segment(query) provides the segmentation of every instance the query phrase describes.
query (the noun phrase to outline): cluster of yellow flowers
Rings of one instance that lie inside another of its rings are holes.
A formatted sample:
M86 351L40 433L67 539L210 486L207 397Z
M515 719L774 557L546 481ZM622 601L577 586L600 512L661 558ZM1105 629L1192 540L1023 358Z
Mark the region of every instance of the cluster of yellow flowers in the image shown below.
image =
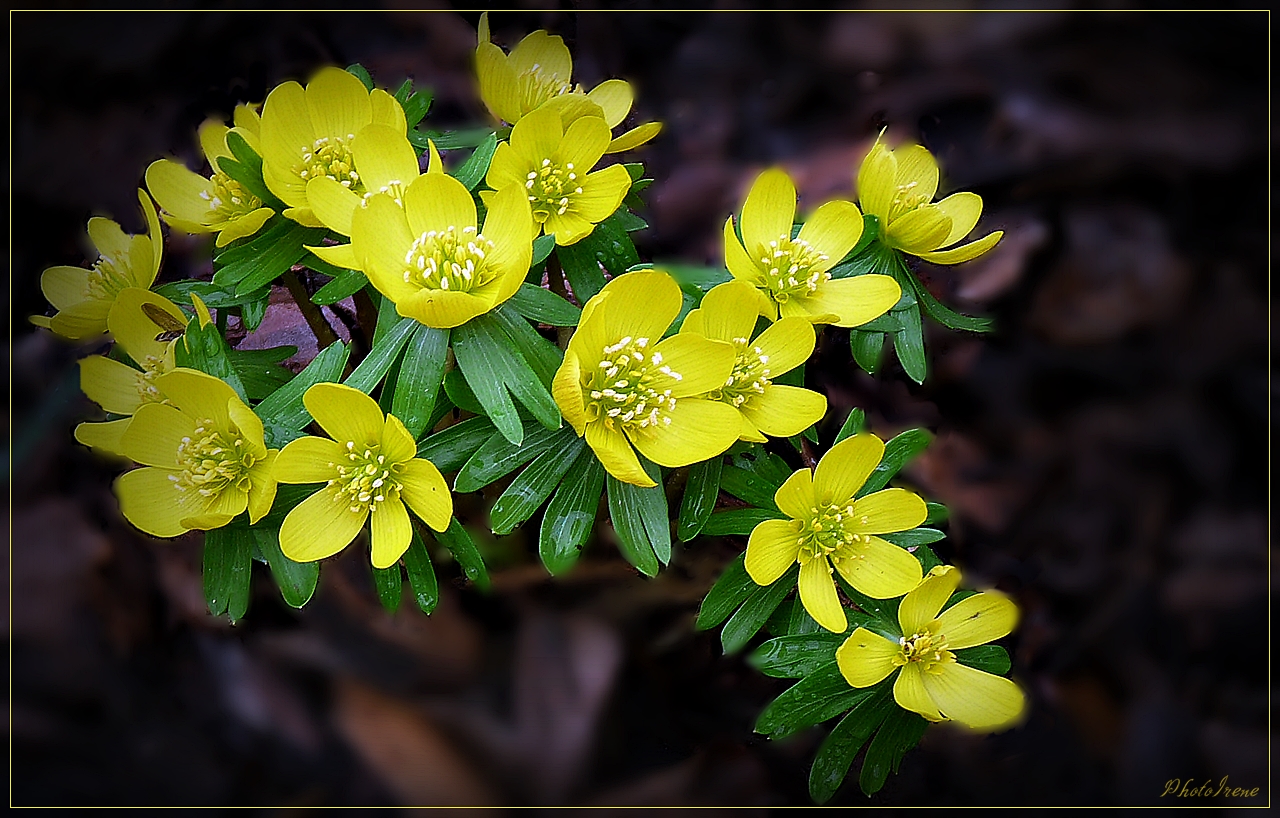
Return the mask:
M402 101L339 68L322 68L306 86L285 81L259 106L239 105L232 123L206 122L197 135L211 174L205 177L168 158L151 164L139 195L148 232L130 237L112 220L93 218L87 230L99 256L92 268L52 267L40 282L56 313L33 322L73 341L117 341L114 356L94 355L81 361L83 391L113 418L77 427L79 442L139 464L114 483L122 512L138 529L160 538L226 526L243 515L256 526L272 511L279 483L317 486L285 515L277 530L281 552L295 562L314 562L341 552L368 526L373 567L387 569L403 558L414 536L410 510L435 532L449 530L454 510L450 488L403 420L360 388L326 381L312 384L301 397L305 410L328 437L292 436L269 448L262 418L236 383L199 370L188 340L213 322L211 313L193 292L189 311L153 291L162 261L161 218L176 231L214 234L217 248L250 239L271 224L315 228L308 250L326 265L353 271L400 316L437 331L479 325L529 283L537 237L566 248L583 241L618 211L634 183L626 166L601 160L654 139L662 125L652 122L613 136L632 108L632 88L622 80L608 80L588 92L572 84L572 60L561 38L535 31L508 54L491 42L486 14L481 18L476 63L480 95L496 119L509 125L472 188L448 173L434 143L426 144L424 173ZM737 444L798 436L827 415L826 395L779 380L811 358L821 326L860 327L896 307L904 293L894 276L839 271L873 220L881 246L945 265L972 259L1000 241L999 231L959 247L983 211L978 195L958 192L935 203L938 166L922 146L891 150L878 138L857 173L860 200L822 203L795 231L797 192L785 171L769 168L756 178L737 217L724 222L724 280L689 303L679 283L660 268L617 272L587 300L547 388L554 406L614 479L643 489L657 486L652 465L674 469L719 458ZM916 556L880 536L913 529L927 518L923 499L897 487L857 496L885 452L878 437L862 433L833 446L814 468L795 471L773 498L786 519L763 521L750 535L744 565L756 584L771 585L799 563L798 598L819 626L840 634L849 628L834 575L875 600L901 597L898 642L858 627L837 651L840 669L855 688L876 685L898 670L893 693L901 706L934 721L951 719L981 730L1007 726L1023 709L1022 693L1012 682L957 662L954 651L1005 636L1017 620L1013 603L996 593L977 594L943 610L960 577L949 565L924 573Z

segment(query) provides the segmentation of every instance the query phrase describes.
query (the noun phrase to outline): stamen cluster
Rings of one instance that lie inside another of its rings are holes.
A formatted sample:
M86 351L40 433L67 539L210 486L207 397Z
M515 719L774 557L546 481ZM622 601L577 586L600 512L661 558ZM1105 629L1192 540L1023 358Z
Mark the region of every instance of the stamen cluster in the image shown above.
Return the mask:
M532 111L547 101L570 91L572 83L549 74L544 74L540 64L535 64L518 76L521 104L524 112Z
M94 264L87 277L85 294L88 299L112 301L124 289L130 286L127 274L120 267L114 256L103 254Z
M593 403L588 411L596 417L603 416L607 428L628 430L671 425L671 418L665 414L675 408L676 402L671 389L661 389L654 385L655 381L682 380L682 376L664 363L662 353L648 351L649 339L626 337L614 344L605 347L597 370L593 375L589 393Z
M540 168L528 172L525 185L534 218L540 222L545 221L551 214L564 215L570 203L570 196L584 193L573 162L566 163L562 166L553 162L548 158L543 158Z
M400 471L401 463L387 463L386 456L380 453L378 445L358 447L353 440L345 443L347 460L328 464L336 470L337 477L330 479L326 485L339 489L334 495L334 502L347 502L352 513L376 512L380 504L389 497L397 497L400 491L400 484L392 472Z
M259 198L248 191L237 181L220 170L215 170L210 180L213 190L200 192L200 198L208 202L210 211L217 216L219 220L229 220L247 214L261 207L263 203Z
M893 662L897 667L918 662L924 673L939 674L943 672L943 665L956 662L954 654L947 647L947 640L944 634L931 632L927 627L909 638L903 636L900 640L902 651L900 655L893 657Z
M346 138L325 136L317 139L310 148L303 148L302 161L295 169L300 177L305 180L326 176L355 191L359 186L360 178L354 167L353 154L347 142L354 140L354 134L348 134Z
M912 193L918 185L918 181L912 181L907 183L896 186L894 197L890 206L890 220L896 219L930 202L931 197L922 193Z
M177 459L180 471L168 477L180 491L195 491L205 497L215 497L233 484L243 491L248 491L250 482L249 471L258 458L246 450L243 439L237 434L224 432L214 428L213 419L201 419L191 435L182 437L177 450Z
M802 563L828 555L834 564L846 559L865 559L860 547L870 543L870 536L858 534L849 525L855 521L853 505L826 504L811 508L808 516L804 519L793 520L792 525L797 534L799 549L798 559ZM864 514L858 521L865 525L868 518Z
M431 289L466 292L481 283L480 278L485 269L486 258L494 251L496 245L478 232L476 227L470 226L459 229L452 225L442 231L428 231L420 235L411 246L405 257L404 281Z
M820 285L831 279L830 273L818 269L829 257L802 239L793 239L783 235L762 248L759 262L765 277L765 283L773 299L779 303L784 303L792 297L808 295L816 292Z
M711 394L714 399L726 401L738 409L754 397L763 395L770 384L768 362L770 357L765 355L759 346L752 345L747 338L739 337L733 339L736 356L732 371L723 388Z

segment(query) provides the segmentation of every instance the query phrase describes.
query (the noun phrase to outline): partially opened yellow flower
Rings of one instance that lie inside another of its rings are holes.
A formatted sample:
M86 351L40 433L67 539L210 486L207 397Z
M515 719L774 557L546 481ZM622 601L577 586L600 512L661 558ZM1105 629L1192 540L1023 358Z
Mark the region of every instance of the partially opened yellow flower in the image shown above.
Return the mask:
M840 442L824 455L814 471L799 469L775 493L775 504L791 519L762 521L751 533L745 559L746 570L758 585L768 585L779 579L795 562L801 565L797 589L804 608L823 627L838 634L848 627L847 616L839 600L832 574L833 568L859 592L878 599L897 597L913 589L922 579L921 565L913 554L875 535L910 530L927 519L926 503L917 495L900 488L886 489L855 499L856 494L883 457L884 445L878 437L863 433Z
M757 288L764 297L769 317L800 317L815 323L852 327L874 319L893 307L901 296L901 289L893 277L871 274L833 280L830 271L852 249L862 234L863 219L856 205L845 201L831 201L818 208L807 220L796 237L791 238L797 198L794 184L784 171L775 168L762 173L753 184L744 203L741 216L741 242L736 234L731 216L724 226L725 262L732 276Z
M118 223L98 216L88 221L88 235L99 255L91 269L66 266L50 267L41 276L41 292L58 311L53 317L33 316L30 321L72 340L89 339L107 332L107 317L118 295L129 287L149 289L155 280L161 263L163 243L158 215L154 205L144 190L138 190L138 196L148 228L147 235L126 235Z
M159 295L139 288L127 288L120 293L109 313L107 323L112 335L137 368L99 354L79 360L82 391L108 413L131 416L144 404L161 402L165 400L156 383L160 376L175 369L174 347L188 319L176 305ZM82 444L119 454L121 438L131 419L127 417L118 420L80 423L76 428L75 437Z
M352 155L352 144L362 129L369 124L382 124L404 135L407 125L403 109L394 97L379 88L369 92L358 78L336 67L327 67L320 70L305 89L296 82L286 82L275 88L267 97L261 117L261 136L264 180L270 190L289 206L284 212L285 216L307 226L318 227L324 226L313 212L308 196L308 184L313 179L326 176L361 195L369 189L355 167Z
M741 439L764 443L766 436L787 437L798 434L823 417L827 408L827 398L818 392L784 384L775 384L771 380L799 366L812 354L816 338L812 323L802 318L784 318L774 323L752 341L752 336L759 313L759 302L756 291L745 283L735 280L716 286L704 297L699 308L689 312L681 328L681 333L691 333L732 344L736 355L732 372L726 381L707 394L708 398L730 404L740 413L742 424Z
M138 408L120 440L120 453L145 466L125 473L114 482L123 515L140 530L157 537L174 537L192 529L206 530L221 527L248 509L250 521L255 523L269 511L277 489L271 468L277 452L266 448L262 422L227 383L195 370L179 368L158 377L154 383L167 400L163 403L147 402Z
M404 192L402 208L388 192L371 196L365 206L354 210L351 227L353 252L376 289L395 303L398 313L432 327L456 327L508 300L519 288L531 264L534 229L528 203L520 186L508 186L491 197L482 231L477 229L477 212L474 200L461 182L441 172L418 175Z
M931 152L917 144L890 151L878 137L858 170L857 182L860 201L864 210L879 219L881 240L888 246L937 264L956 264L973 259L996 246L1004 231L996 231L968 244L952 247L974 228L982 212L982 197L970 192L955 193L932 204L938 185L938 166Z
M570 245L589 235L596 224L607 218L618 208L631 185L631 178L624 167L616 164L594 172L588 172L601 158L609 141L607 124L599 117L584 117L574 120L566 129L555 111L540 109L524 117L512 130L510 142L498 144L486 178L487 184L496 190L515 184L525 192L535 221L542 232L555 235L557 245Z
M446 530L453 511L452 497L439 470L428 460L416 457L416 443L397 416L383 413L373 398L353 388L334 383L317 383L304 394L305 407L331 439L308 436L289 442L281 452L275 464L277 478L283 483L325 483L324 487L295 507L284 519L279 535L283 554L296 562L313 562L336 554L352 542L368 520L371 528L371 562L377 569L393 566L409 546L413 530L406 506L436 531Z
M898 705L931 721L952 720L972 729L986 731L997 730L1011 725L1023 711L1026 697L1014 682L958 662L953 651L983 644L1011 633L1019 615L1013 602L998 592L980 593L961 600L943 612L942 608L960 583L960 572L952 566L938 566L899 603L898 618L903 636L896 642L864 628L857 628L836 653L839 668L851 686L861 688L877 684L896 671L900 671L894 683L894 697Z
M730 405L698 396L723 385L731 374L735 357L732 345L687 333L661 338L679 312L682 300L677 283L661 271L630 272L616 277L585 305L577 330L571 339L562 364L553 379L552 392L563 416L588 443L608 472L621 481L645 487L656 485L639 463L636 450L658 465L677 468L722 454L738 439L742 426L740 414Z
M218 158L234 158L227 144L228 133L238 133L253 150L258 150L258 117L248 105L237 107L236 120L247 124L229 129L222 122L210 120L201 125L198 134L203 152L212 170L211 177L205 178L176 161L164 159L153 162L146 171L147 186L163 212L163 218L170 226L189 233L216 233L215 246L221 247L237 239L254 235L275 212L218 167Z
M490 40L488 18L485 12L480 20L476 58L481 97L495 117L515 126L525 115L546 105L556 110L566 128L575 120L586 115L603 118L610 130L620 125L630 111L633 101L633 91L629 83L620 79L607 80L585 95L580 87L571 85L572 58L561 37L540 30L527 35L508 56ZM661 131L661 123L651 122L638 126L607 143L604 153L615 153L631 149L649 141Z

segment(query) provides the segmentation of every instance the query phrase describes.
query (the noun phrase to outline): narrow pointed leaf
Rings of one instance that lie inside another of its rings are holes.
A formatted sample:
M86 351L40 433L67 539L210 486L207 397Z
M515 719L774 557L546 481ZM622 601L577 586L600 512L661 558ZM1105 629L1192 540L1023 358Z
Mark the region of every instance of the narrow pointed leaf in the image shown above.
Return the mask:
M697 537L707 522L718 499L723 462L723 458L718 456L690 466L681 505L677 531L680 542L688 542Z
M432 613L438 603L439 597L438 581L428 552L421 536L415 526L409 547L403 556L403 562L416 603L421 611L426 614Z
M495 534L502 535L508 534L525 521L546 501L585 446L583 438L576 438L564 448L549 449L534 459L511 483L495 503L490 513L491 528Z
M741 649L761 629L789 592L795 588L799 568L793 565L780 579L768 586L758 586L748 597L742 605L724 625L721 632L722 649L725 654L733 653Z
M539 540L539 552L546 569L554 575L563 573L575 564L593 529L605 483L605 471L590 448L583 447L554 494L543 517Z
M297 563L282 554L280 547L278 529L260 529L255 527L251 530L259 550L267 562L272 574L285 602L293 608L302 608L311 598L315 591L319 574L319 562Z
M375 586L380 601L384 609L389 613L395 613L399 606L401 600L403 583L403 576L398 562L385 569L372 568L372 572Z
M447 353L449 330L434 328L419 324L415 329L408 343L397 378L391 409L391 413L401 420L411 435L416 439L422 435L433 412L436 396L440 390Z

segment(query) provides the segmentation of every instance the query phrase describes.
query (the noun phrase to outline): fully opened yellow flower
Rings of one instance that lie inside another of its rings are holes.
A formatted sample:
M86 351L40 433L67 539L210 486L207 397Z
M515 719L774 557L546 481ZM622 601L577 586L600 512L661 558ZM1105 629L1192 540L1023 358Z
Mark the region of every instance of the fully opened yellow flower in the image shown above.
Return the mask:
M534 230L527 200L519 186L509 186L491 197L483 229L478 232L476 204L462 183L443 173L425 173L415 179L403 193L403 208L387 193L377 193L352 214L352 249L374 287L395 303L398 313L432 327L456 327L508 300L520 287L531 263Z
M952 247L974 228L982 212L982 197L970 192L958 192L932 204L939 178L937 163L928 150L917 144L891 151L878 137L858 171L857 182L860 200L865 211L879 219L882 241L888 246L937 264L955 264L970 260L988 251L1000 240L1004 231L996 231L968 244Z
M886 489L855 499L855 495L883 457L884 445L875 435L865 434L848 438L827 451L814 471L799 469L774 494L777 507L791 519L760 522L750 536L745 561L747 572L758 585L769 585L782 576L793 563L800 562L799 595L806 610L825 629L842 633L848 626L846 614L838 598L832 574L833 568L857 590L877 600L902 595L921 582L921 565L909 552L874 535L903 531L919 526L927 516L925 503L919 496L899 488Z
M261 136L264 180L271 191L289 206L283 215L304 225L316 227L324 226L312 211L308 196L308 182L326 175L360 195L368 189L355 168L352 155L352 143L363 128L370 124L382 124L404 135L407 125L403 109L393 97L379 88L369 92L357 77L335 67L327 67L319 71L305 89L296 82L286 82L275 88L267 97L261 117Z
M99 255L91 269L63 266L47 268L41 276L41 290L58 312L52 317L32 316L31 323L50 329L57 334L75 340L92 338L106 332L108 315L118 295L129 287L149 289L157 276L162 256L163 239L156 209L147 193L139 189L138 194L148 228L147 235L127 235L116 222L103 218L91 218L88 223L88 235Z
M331 439L308 436L292 441L281 451L276 463L276 476L284 483L325 483L324 487L297 506L286 516L280 531L281 551L295 562L310 562L333 556L351 543L368 520L371 528L371 563L379 569L394 565L411 543L412 527L405 504L435 531L445 531L452 515L452 498L440 472L430 461L416 457L416 443L397 416L383 413L374 399L346 385L318 382L303 395L306 408Z
M732 405L698 397L724 384L732 372L735 355L732 345L691 334L677 334L662 341L662 336L679 312L682 300L678 285L665 273L658 271L626 273L612 280L585 305L579 324L553 381L553 394L563 416L586 441L609 473L621 481L646 487L655 485L640 465L635 449L660 466L681 467L719 455L738 439L743 423Z
M622 165L613 165L594 172L589 172L602 156L609 140L605 121L597 117L583 117L575 120L566 129L555 111L540 109L524 117L513 129L509 143L499 143L486 177L487 184L497 191L508 185L518 185L525 192L534 218L542 232L555 235L557 245L570 245L589 235L597 224L616 211L631 185L630 175Z
M120 440L121 453L146 467L123 473L114 484L124 517L141 530L158 537L174 537L192 529L220 528L247 509L252 523L268 513L277 489L271 468L277 452L266 448L262 422L224 381L197 371L180 367L157 378L155 384L167 401L140 405Z
M732 275L758 289L766 298L771 317L801 317L810 321L847 327L857 326L878 317L895 305L901 294L899 284L889 276L871 274L833 280L829 271L852 249L862 234L863 220L856 204L837 200L822 205L810 217L793 240L792 228L796 207L796 190L790 178L780 168L763 172L753 184L744 203L741 218L742 241L738 239L731 216L724 226L725 262Z
M109 413L131 416L143 405L165 401L156 383L159 377L175 368L174 347L188 319L175 304L154 293L137 288L127 288L120 293L110 311L107 320L108 328L119 345L138 368L101 355L90 356L79 361L82 391ZM84 445L120 454L120 440L131 419L126 418L98 423L81 423L75 430L75 438Z
M629 83L616 79L605 81L586 94L571 83L572 58L561 37L539 30L525 37L508 56L490 40L488 18L485 12L480 21L476 58L481 97L495 117L514 125L531 112L545 106L555 109L566 128L576 119L586 115L603 118L611 131L627 117L633 102L633 91ZM636 127L609 142L604 153L614 153L634 148L654 138L661 130L661 123L651 122Z
M903 636L896 642L863 628L856 629L837 651L837 662L849 685L860 688L875 685L896 671L900 671L894 683L894 699L903 708L917 713L931 721L953 720L974 730L996 730L1012 724L1024 709L1024 695L1013 681L959 663L952 651L986 643L1010 633L1019 616L1015 604L998 592L980 593L962 600L946 610L941 610L960 582L960 572L950 565L934 567L920 585L905 596L898 608L898 618Z
M734 280L715 287L703 299L699 308L689 312L681 328L681 333L691 333L732 344L736 355L732 372L725 382L706 396L733 406L740 414L742 423L741 438L764 443L766 436L787 437L798 434L825 415L828 401L824 395L804 388L772 383L771 378L784 374L803 363L813 352L815 341L813 325L803 318L784 318L774 323L756 338L751 338L759 314L757 293L746 283Z
M231 129L216 120L205 121L198 133L203 152L213 172L210 178L203 177L176 161L164 159L153 162L146 171L147 186L162 210L164 219L171 226L189 233L217 233L216 246L221 247L236 239L254 235L275 212L218 167L217 159L233 157L227 143L228 133L238 133L253 149L258 150L257 115L247 106L238 106L236 120L247 124Z

